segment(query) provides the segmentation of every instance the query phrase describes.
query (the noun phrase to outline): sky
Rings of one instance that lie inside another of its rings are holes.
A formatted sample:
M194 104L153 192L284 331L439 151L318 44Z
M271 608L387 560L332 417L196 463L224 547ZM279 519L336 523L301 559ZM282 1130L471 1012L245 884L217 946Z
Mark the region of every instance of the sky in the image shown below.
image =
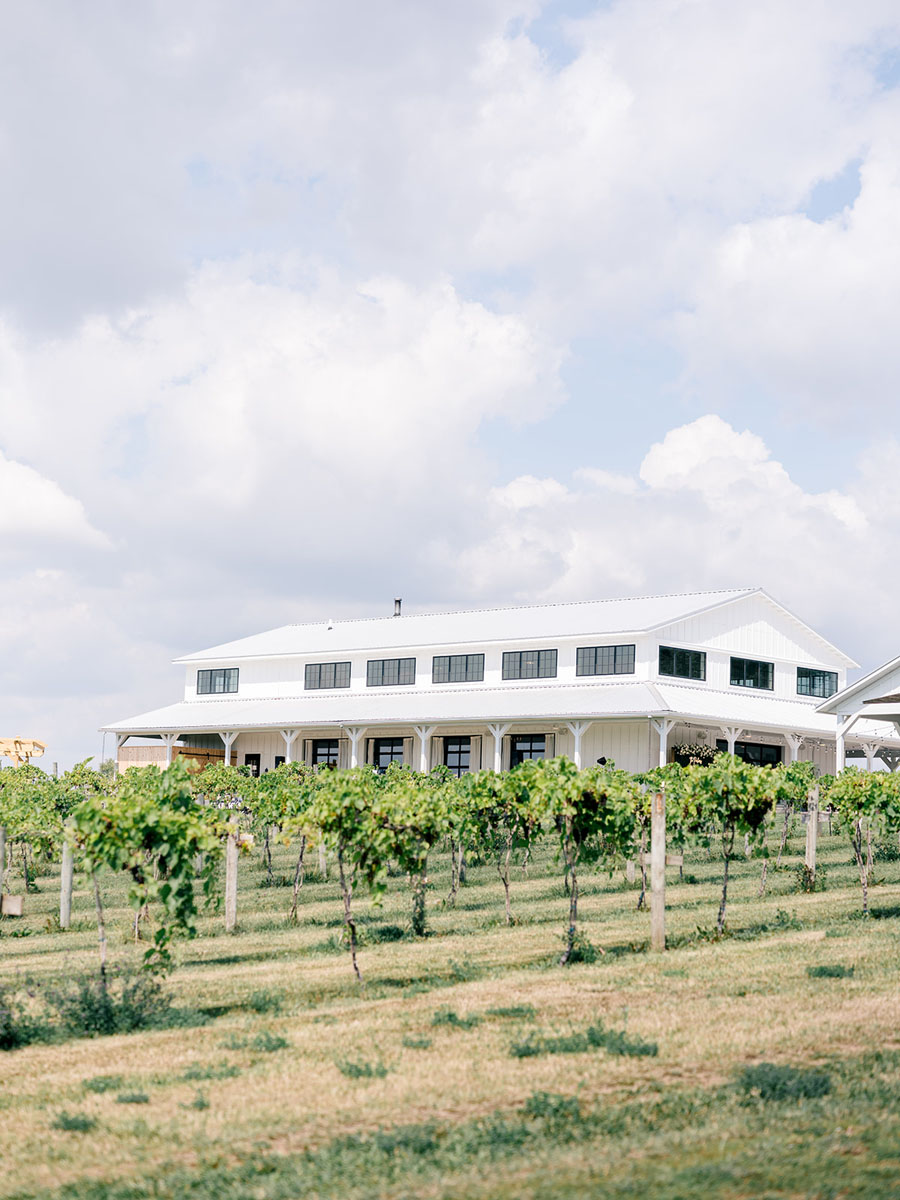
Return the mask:
M292 621L390 614L395 595L411 611L761 585L868 669L897 654L900 497L900 13L895 0L604 0L263 0L33 1L0 7L0 736L38 737L61 767L102 751L99 727L179 699L184 680L172 657Z

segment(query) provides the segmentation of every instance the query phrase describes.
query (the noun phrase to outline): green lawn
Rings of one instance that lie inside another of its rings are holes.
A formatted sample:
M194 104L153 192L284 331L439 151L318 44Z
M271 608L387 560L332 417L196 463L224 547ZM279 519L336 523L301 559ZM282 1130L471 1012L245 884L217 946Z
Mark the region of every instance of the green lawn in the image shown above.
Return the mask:
M238 933L224 935L221 914L204 918L198 940L179 945L179 966L169 982L186 1025L109 1037L71 1039L0 1053L0 1185L3 1195L61 1197L215 1197L219 1200L325 1197L685 1197L899 1197L900 1185L900 861L876 862L872 919L861 921L859 887L847 842L826 836L819 841L828 890L810 895L794 891L802 839L799 829L782 870L770 869L767 895L757 899L760 861L739 862L730 889L729 938L713 942L720 863L699 850L686 855L684 883L669 869L668 926L672 948L660 956L646 952L650 920L621 876L584 878L583 930L606 953L593 962L558 968L567 903L550 845L512 882L513 928L504 925L502 889L493 866L472 866L454 910L444 906L450 871L442 854L432 862L428 938L395 940L409 925L410 895L404 878L395 878L381 909L357 897L365 987L355 984L341 937L341 907L336 884L308 872L297 926L287 924L290 886L265 887L259 852L242 860ZM0 983L38 1006L45 987L97 964L92 901L79 876L73 931L52 932L59 883L53 873L41 876L21 919L0 924ZM767 1061L828 1076L798 1096L770 1097L741 1087L742 1070ZM124 964L139 960L121 880L105 879L112 960ZM291 877L292 850L276 849L275 881ZM620 1053L656 1043L658 1054Z

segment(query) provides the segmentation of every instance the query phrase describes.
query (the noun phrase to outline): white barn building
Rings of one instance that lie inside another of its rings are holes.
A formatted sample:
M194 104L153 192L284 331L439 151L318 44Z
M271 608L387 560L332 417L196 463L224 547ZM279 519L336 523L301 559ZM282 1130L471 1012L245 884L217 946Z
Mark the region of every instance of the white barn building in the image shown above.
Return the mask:
M672 759L687 744L719 745L757 763L810 759L821 772L835 770L837 720L822 704L845 689L847 670L858 665L759 588L589 602L548 604L431 614L398 615L392 617L289 625L178 658L186 673L183 699L169 706L105 726L116 735L120 769L137 762L169 762L175 753L247 765L257 773L287 760L344 766L402 761L422 770L443 762L457 772L485 766L503 770L523 758L566 754L584 766L603 757L632 772ZM857 728L850 750L870 736L867 729ZM900 748L897 737L882 742Z

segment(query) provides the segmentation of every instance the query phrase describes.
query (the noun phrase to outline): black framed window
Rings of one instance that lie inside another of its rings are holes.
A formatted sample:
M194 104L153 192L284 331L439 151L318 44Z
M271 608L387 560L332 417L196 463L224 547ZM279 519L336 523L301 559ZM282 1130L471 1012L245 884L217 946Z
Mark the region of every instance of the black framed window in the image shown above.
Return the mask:
M761 766L777 766L782 760L782 747L778 745L747 742L735 742L734 752L737 757L750 764ZM727 742L723 739L716 739L716 749L721 752L727 752Z
M197 671L197 695L213 694L234 693L238 691L239 668L217 668L215 669L205 669Z
M635 644L627 645L579 647L576 653L576 675L585 676L635 673Z
M325 663L307 664L305 668L305 690L316 689L345 688L350 687L351 669L351 662L338 662L334 663Z
M383 770L393 762L403 763L403 738L375 738L373 748L373 763L377 770Z
M691 650L659 646L659 674L664 675L702 681L706 679L706 653L698 650Z
M801 695L810 696L818 698L827 698L835 694L838 689L838 677L837 672L803 667L797 667L797 693Z
M416 675L416 658L399 658L397 659L369 660L367 664L367 686L393 686L414 684Z
M767 662L747 659L743 658L731 657L730 662L730 685L750 688L768 690L774 690L774 664Z
M510 764L513 768L527 759L542 759L546 757L546 735L538 735L526 734L524 735L513 735L511 741L511 750Z
M286 760L284 755L276 755L274 761L275 768L277 769L279 766L284 764Z
M259 778L261 766L261 756L257 753L249 753L244 755L244 766L249 768L251 775Z
M443 760L444 764L452 773L458 777L470 770L471 758L471 738L467 736L459 737L445 737L444 742L444 751Z
M339 759L339 739L313 739L311 749L311 763L315 766L337 767Z
M441 656L435 656L433 660L432 683L472 682L483 681L484 677L484 653Z
M502 660L502 679L512 679L554 678L557 674L557 650L553 649L504 652Z

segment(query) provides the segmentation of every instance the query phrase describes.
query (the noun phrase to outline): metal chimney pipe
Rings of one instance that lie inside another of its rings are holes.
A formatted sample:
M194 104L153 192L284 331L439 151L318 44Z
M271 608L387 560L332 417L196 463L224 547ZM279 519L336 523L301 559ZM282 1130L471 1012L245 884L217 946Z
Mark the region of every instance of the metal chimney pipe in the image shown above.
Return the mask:
M399 617L401 614L402 598L394 598L394 617Z

